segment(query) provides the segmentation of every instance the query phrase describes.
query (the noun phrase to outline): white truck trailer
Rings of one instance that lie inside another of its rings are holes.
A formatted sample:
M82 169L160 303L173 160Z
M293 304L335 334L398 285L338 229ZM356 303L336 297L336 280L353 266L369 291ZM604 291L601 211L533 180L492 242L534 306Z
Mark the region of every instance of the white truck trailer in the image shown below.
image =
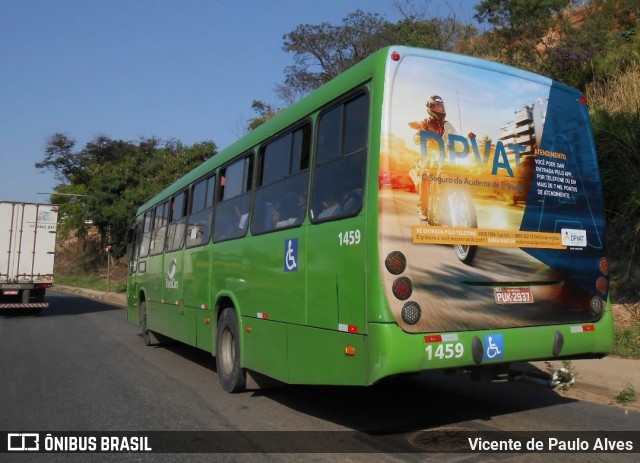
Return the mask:
M54 205L4 201L0 201L0 310L9 309L31 309L38 311L50 305L44 300L46 289L53 285L54 256L57 225L58 207Z

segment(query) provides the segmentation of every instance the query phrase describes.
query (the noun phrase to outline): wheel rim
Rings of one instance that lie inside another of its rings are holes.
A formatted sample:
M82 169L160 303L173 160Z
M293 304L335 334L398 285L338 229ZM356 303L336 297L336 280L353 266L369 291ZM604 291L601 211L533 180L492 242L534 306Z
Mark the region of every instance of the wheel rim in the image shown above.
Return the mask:
M469 252L469 246L467 245L457 245L455 246L457 254L460 259L464 259L468 256Z
M221 366L225 374L229 374L233 369L235 361L235 346L233 334L227 327L223 333L221 339L221 350L220 354Z

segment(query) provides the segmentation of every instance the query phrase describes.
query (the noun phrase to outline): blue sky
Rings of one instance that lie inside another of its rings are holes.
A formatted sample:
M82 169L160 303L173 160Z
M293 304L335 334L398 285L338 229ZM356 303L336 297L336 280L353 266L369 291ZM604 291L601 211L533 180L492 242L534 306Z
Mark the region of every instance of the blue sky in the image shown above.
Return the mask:
M2 165L0 176L0 200L47 202L49 197L38 193L51 191L57 183L52 174L35 168L34 164L43 160L47 138L59 131L76 140L76 150L99 135L135 142L142 137L176 138L187 144L211 139L222 149L236 140L252 116L251 103L255 98L277 104L273 91L293 59L282 50L283 36L301 24L340 23L343 17L357 9L380 14L392 22L400 18L392 0L327 0L316 2L296 0L188 0L0 0L0 158ZM448 15L452 10L460 21L472 22L474 0L433 1L426 10L433 15Z

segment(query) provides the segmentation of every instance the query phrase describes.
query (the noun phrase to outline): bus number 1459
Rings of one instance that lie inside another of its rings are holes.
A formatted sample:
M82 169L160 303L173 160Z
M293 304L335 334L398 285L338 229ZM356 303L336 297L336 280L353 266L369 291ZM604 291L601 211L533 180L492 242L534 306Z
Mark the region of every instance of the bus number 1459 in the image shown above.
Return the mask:
M355 229L357 230L352 230L341 232L338 234L340 246L345 246L356 245L360 243L361 239L361 233L359 229Z
M438 344L434 352L434 345L430 344L426 346L425 351L426 351L428 360L437 359L444 360L442 359L461 358L464 354L464 347L462 343L448 343L444 344Z

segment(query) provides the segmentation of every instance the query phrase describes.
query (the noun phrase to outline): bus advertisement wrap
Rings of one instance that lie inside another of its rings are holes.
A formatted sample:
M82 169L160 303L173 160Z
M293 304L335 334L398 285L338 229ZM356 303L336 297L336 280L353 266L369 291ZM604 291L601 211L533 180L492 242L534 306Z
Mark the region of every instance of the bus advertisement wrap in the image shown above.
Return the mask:
M396 250L408 257L407 275L414 283L411 298L420 306L424 315L415 324L407 323L400 314L406 303L387 293L396 319L405 332L489 329L594 321L602 314L592 310L591 299L598 296L594 283L598 276L598 261L603 254L604 230L601 187L586 106L578 93L541 76L496 66L475 67L416 53L405 53L396 66L388 66L382 126L379 182L381 259ZM527 295L514 297L505 303L503 292L495 292L494 287L510 287ZM446 298L447 304L435 303Z

